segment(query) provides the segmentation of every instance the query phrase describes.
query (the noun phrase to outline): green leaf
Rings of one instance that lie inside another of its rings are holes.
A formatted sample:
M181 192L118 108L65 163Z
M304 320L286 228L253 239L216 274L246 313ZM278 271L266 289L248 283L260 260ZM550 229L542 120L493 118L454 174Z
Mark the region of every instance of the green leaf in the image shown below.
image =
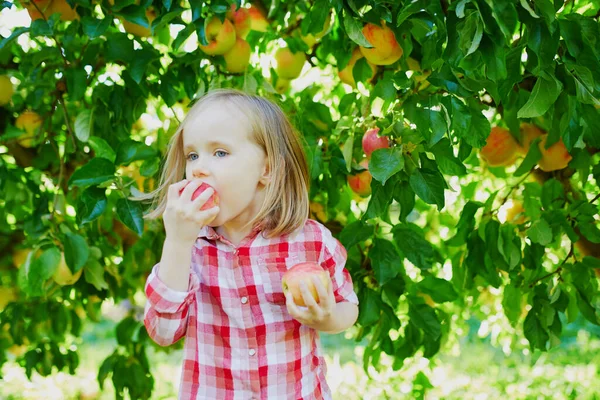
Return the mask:
M101 184L109 181L114 180L115 168L114 164L108 160L103 158L98 157L92 159L86 164L79 168L74 172L69 180L69 186L77 186L84 187Z
M355 221L345 226L340 234L339 239L342 244L348 249L355 245L364 241L371 238L374 234L374 226L365 224L361 221Z
M84 110L79 113L75 121L75 134L78 139L83 142L88 142L90 137L93 133L93 109L91 110Z
M514 176L518 177L523 175L528 172L534 167L541 158L542 155L538 145L540 141L540 138L535 138L531 143L527 154L525 158L514 173Z
M342 16L344 28L350 39L360 46L367 48L371 48L374 46L366 40L362 32L363 26L361 22L350 15L344 10Z
M2 39L0 42L0 51L4 49L6 47L14 40L18 38L22 34L30 31L30 27L21 27L14 29L11 34L7 37Z
M409 311L409 316L412 323L422 330L430 339L437 340L441 335L441 326L434 309L424 304L410 304Z
M44 295L44 284L54 273L58 267L61 260L61 253L58 247L54 246L45 250L40 256L31 263L28 271L24 271L27 282L27 293L31 296L35 297Z
M372 154L369 164L369 170L374 178L382 183L382 185L385 185L388 179L400 171L404 168L404 160L401 148L394 147L392 148L384 148L375 150Z
M522 293L520 289L512 285L505 285L503 292L502 305L504 313L513 327L517 326L520 316L522 312L521 305Z
M455 176L463 176L467 174L466 166L454 155L454 150L449 139L443 137L436 145L431 148L432 153L434 154L437 162L442 173Z
M396 225L392 230L396 245L408 260L417 267L422 270L429 270L435 262L439 261L436 251L432 245L418 232L410 228L408 224L404 225Z
M400 221L405 222L408 216L414 208L415 204L415 194L407 181L403 181L396 185L394 190L393 197L400 205Z
M94 39L100 37L104 34L111 24L112 20L111 18L98 19L88 16L84 16L81 20L84 32L90 39Z
M481 202L468 201L463 208L457 225L456 226L457 231L455 236L448 241L448 245L453 246L459 246L465 243L467 238L474 229L475 225L475 215L479 208L485 206Z
M124 198L122 198L117 201L116 207L117 209L117 215L120 221L124 223L127 227L139 235L140 237L143 233L144 225L142 208L139 202L135 202Z
M546 344L549 338L549 336L547 332L542 325L535 313L534 309L531 309L525 319L523 329L526 339L529 341L531 349L534 350L537 348L543 351L546 351Z
M103 266L96 260L90 259L84 270L84 275L85 281L92 285L98 290L108 289L108 284L105 279L104 276L105 271Z
M89 188L82 192L79 198L77 209L77 216L79 223L86 224L93 221L103 214L107 205L107 199L104 189L96 188Z
M475 148L480 148L484 146L491 130L490 124L486 117L478 110L472 109L453 96L451 102L452 111L451 128L458 137L465 141L471 146Z
M372 267L375 272L375 276L380 285L383 285L398 275L402 269L402 261L393 243L383 239L375 238L373 247L369 252L369 257L372 262Z
M418 289L423 292L429 294L433 300L437 303L451 302L456 300L459 297L452 283L444 279L442 279L429 275L422 280L417 284Z
M552 231L550 226L546 220L542 218L540 218L533 223L531 227L527 231L527 233L532 242L537 243L543 246L548 245L552 240Z
M65 258L66 262L72 273L76 273L83 268L89 257L89 247L84 237L70 233L65 235L65 244L64 242Z
M84 97L87 86L87 72L82 68L73 67L66 69L65 73L67 84L67 88L69 95L70 99L75 100L80 100Z
M445 204L444 191L446 184L444 179L439 172L420 168L414 170L409 179L410 185L416 195L420 197L424 201L429 204L436 204L439 210L443 209Z
M475 52L479 46L480 43L483 36L483 25L481 21L481 15L476 11L472 11L466 18L464 23L460 25L459 32L459 46L463 52L465 57L466 57Z
M126 165L134 161L139 160L145 160L156 156L157 154L156 150L149 146L143 143L138 142L133 140L128 140L121 142L117 150L115 164L120 165Z
M542 116L547 112L557 99L563 88L563 84L553 76L546 73L544 77L540 76L537 80L535 85L527 102L517 113L518 118L532 118Z
M374 291L370 289L365 289L359 293L359 313L358 322L361 326L366 327L372 325L378 321L379 321L381 312L379 302L380 304L380 298L378 294Z
M367 210L364 215L364 218L368 219L381 217L385 220L389 217L388 216L387 210L393 199L394 185L391 183L383 187L378 181L372 181L371 184L372 193Z
M93 136L89 138L89 144L94 151L96 157L103 158L108 160L114 163L115 159L116 159L116 155L114 151L110 145L103 139L97 136Z

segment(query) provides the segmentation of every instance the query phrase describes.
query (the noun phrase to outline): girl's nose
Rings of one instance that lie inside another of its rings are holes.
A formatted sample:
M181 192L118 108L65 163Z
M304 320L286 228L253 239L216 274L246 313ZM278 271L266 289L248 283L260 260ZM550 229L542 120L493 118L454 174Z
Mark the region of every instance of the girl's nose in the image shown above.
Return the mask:
M194 164L192 170L192 174L194 178L201 178L205 177L209 175L209 171L208 167L205 161L207 160L198 159Z

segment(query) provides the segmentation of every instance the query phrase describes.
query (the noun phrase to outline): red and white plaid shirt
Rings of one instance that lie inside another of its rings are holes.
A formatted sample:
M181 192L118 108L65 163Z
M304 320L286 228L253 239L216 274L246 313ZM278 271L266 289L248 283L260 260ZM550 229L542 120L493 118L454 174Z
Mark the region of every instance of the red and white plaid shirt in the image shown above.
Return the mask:
M316 221L308 220L303 228L291 234L267 239L256 229L236 247L209 227L202 229L192 249L192 261L188 293L169 289L157 276L159 264L155 266L146 283L147 301L144 322L150 337L159 345L168 346L185 336L183 369L179 395L180 399L242 400L255 399L331 399L331 393L326 381L326 368L317 331L301 324L289 315L281 285L282 274L297 263L309 261L319 263L331 276L336 302L358 302L350 275L345 268L346 250L331 234L328 229Z

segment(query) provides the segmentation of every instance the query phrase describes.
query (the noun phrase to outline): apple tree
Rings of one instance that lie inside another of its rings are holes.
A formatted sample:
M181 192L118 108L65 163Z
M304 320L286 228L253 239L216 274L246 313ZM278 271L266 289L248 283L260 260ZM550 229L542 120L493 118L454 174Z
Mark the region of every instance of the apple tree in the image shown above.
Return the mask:
M311 173L311 217L325 224L348 249L348 264L360 301L360 316L352 332L357 341L367 341L364 366L378 366L382 353L392 356L395 370L416 353L431 358L458 339L473 316L496 343L520 349L524 337L530 351L546 351L561 342L561 332L578 318L600 325L600 232L598 228L600 195L600 1L594 0L327 1L153 0L24 0L0 2L3 19L12 23L0 28L0 314L0 365L9 359L18 362L29 375L77 370L82 326L100 321L102 303L128 304L129 313L116 327L117 348L97 367L101 386L109 377L119 397L149 398L154 385L147 350L151 343L139 318L144 304L143 286L150 269L159 260L164 234L161 222L142 219L148 204L134 199L155 188L166 146L192 101L213 88L230 87L266 96L281 104L303 136Z

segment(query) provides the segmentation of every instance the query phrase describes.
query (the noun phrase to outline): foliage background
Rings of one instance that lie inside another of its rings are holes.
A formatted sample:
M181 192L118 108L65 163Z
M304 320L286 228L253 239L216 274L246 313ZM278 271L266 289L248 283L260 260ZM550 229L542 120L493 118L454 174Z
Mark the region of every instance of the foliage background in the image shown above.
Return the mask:
M598 321L598 225L600 57L599 1L378 1L356 0L256 2L271 20L267 33L252 31L247 38L253 51L250 68L243 74L227 74L222 57L207 57L196 46L204 38L204 23L211 15L224 15L231 1L124 1L114 4L76 0L78 20L61 22L57 14L25 26L1 27L0 74L9 75L16 89L10 103L0 108L0 175L1 283L7 304L0 315L0 363L17 362L28 375L78 370L83 329L102 320L102 304L125 304L127 311L112 332L117 341L98 365L98 379L135 398L147 398L157 384L149 367L148 350L156 351L138 318L144 301L142 290L148 271L159 260L163 234L161 222L143 222L144 205L129 199L154 187L165 147L191 100L213 87L234 87L272 97L281 104L304 136L311 169L313 216L327 225L349 249L348 265L361 301L359 322L350 335L364 346L361 361L365 370L403 371L415 358L435 358L441 349L453 350L470 331L469 320L481 321L478 333L507 354L514 351L535 357L559 345L573 326L591 332ZM573 158L566 169L543 173L536 165L541 156L536 147L513 165L493 169L481 161L478 154L493 126L507 127L518 140L522 121L544 128L551 143L562 139ZM383 20L392 28L405 53L397 63L379 67L372 83L367 62L358 61L353 73L359 88L352 89L338 81L337 71L347 64L353 47L364 43L362 24ZM373 176L371 197L359 198L347 186L347 177L359 171L362 134L373 126L392 139L393 147L375 152L368 167ZM308 54L302 76L280 94L273 89L278 79L271 63L273 52L283 44ZM74 285L60 286L51 279L63 254L71 271L84 273ZM43 126L30 135L15 127L16 117L27 109L42 116ZM331 13L332 29L313 47L305 46L296 33L318 33ZM151 27L153 35L147 39L124 33L122 19ZM507 207L517 199L525 203L525 222L506 222ZM150 25L145 19L145 8L152 6L157 16ZM23 7L3 0L3 14ZM584 241L593 249L586 253L573 244ZM19 249L30 255L14 267ZM431 375L414 375L426 385ZM421 65L409 68L408 56Z

